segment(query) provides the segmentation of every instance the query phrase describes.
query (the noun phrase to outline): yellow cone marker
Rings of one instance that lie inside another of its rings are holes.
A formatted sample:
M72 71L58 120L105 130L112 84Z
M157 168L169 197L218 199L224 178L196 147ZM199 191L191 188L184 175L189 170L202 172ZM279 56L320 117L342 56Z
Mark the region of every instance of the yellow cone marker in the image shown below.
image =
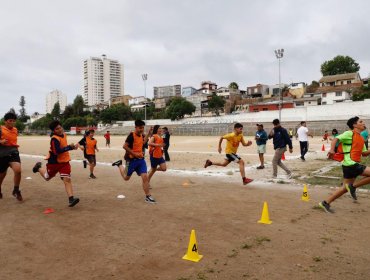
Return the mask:
M267 202L264 202L261 218L258 222L259 223L266 224L270 224L273 222L269 219L269 215Z
M303 192L301 199L301 200L305 201L309 201L310 200L309 197L307 187L305 183L304 187Z
M191 232L190 239L187 252L186 255L184 255L182 259L191 261L195 262L199 262L203 256L198 254L198 248L196 240L195 231L196 230L192 230Z

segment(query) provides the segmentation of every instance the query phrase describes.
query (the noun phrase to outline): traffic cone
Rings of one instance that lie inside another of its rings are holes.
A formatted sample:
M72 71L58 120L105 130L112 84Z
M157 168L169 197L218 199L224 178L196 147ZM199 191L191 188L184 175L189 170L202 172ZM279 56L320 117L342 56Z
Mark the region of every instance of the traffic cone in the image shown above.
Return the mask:
M258 222L259 223L266 224L270 224L273 222L269 219L269 215L267 202L264 202L261 218Z
M281 160L285 160L285 153L283 153L281 159Z
M53 208L47 208L42 212L45 214L50 214L55 212Z
M308 193L307 186L308 185L304 184L303 193L301 199L301 200L305 201L309 201L310 200L309 197Z
M325 151L325 145L323 143L322 148L322 149L320 150Z
M201 255L199 255L198 250L197 242L196 241L195 231L194 228L191 232L190 237L190 239L187 252L183 257L182 259L191 261L195 262L199 262L203 256Z

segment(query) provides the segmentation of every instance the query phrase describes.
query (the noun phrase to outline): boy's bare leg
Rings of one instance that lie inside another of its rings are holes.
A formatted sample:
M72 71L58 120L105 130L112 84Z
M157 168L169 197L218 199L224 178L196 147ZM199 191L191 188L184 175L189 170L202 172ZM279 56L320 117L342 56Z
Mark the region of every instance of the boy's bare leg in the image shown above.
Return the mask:
M122 177L125 181L128 181L129 180L131 176L127 176L127 174L124 166L122 164L118 166L120 173Z
M143 173L140 175L142 179L142 185L144 192L146 196L150 196L149 185L149 181L147 173Z
M10 164L10 168L13 170L14 174L14 186L19 186L21 181L21 164L18 162L11 162Z
M154 174L157 170L157 168L151 168L149 172L148 179L149 183L151 179Z
M212 162L212 165L220 166L224 167L228 165L228 164L231 162L225 159L223 162Z
M71 178L63 177L62 179L64 183L66 192L68 196L69 197L73 196L73 190L71 180Z
M245 179L245 165L243 160L239 160L238 164L239 164L240 173L243 179L244 177Z

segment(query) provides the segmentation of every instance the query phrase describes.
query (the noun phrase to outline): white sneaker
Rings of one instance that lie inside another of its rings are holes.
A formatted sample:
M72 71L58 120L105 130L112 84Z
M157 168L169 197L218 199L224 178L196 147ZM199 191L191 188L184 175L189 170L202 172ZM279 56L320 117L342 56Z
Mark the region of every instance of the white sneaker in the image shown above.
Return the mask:
M293 175L292 172L288 174L287 173L287 177L288 179L292 179Z
M145 202L154 204L155 202L156 204L156 200L151 196L146 196L145 201Z

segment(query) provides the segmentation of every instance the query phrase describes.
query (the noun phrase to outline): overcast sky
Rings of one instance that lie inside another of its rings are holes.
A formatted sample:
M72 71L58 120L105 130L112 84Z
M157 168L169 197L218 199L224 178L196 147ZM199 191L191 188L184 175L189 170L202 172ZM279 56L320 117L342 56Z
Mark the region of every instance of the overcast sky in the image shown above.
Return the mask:
M269 84L278 84L278 63L274 53L276 48L285 48L285 53L281 64L282 82L286 83L303 81L308 83L321 78L320 69L321 63L338 55L349 55L359 63L361 77L367 77L370 72L370 1L319 0L253 0L181 0L129 0L84 1L74 0L55 1L45 0L0 0L0 48L1 52L0 77L1 96L0 109L1 117L13 106L18 112L20 96L25 95L27 113L45 112L45 95L54 89L58 89L67 95L68 103L72 103L75 96L81 94L83 59L103 54L124 64L125 94L136 96L145 94L141 73L148 73L147 90L148 97L153 96L153 86L177 84L199 88L202 80L212 80L222 87L235 80L242 89L258 83Z

